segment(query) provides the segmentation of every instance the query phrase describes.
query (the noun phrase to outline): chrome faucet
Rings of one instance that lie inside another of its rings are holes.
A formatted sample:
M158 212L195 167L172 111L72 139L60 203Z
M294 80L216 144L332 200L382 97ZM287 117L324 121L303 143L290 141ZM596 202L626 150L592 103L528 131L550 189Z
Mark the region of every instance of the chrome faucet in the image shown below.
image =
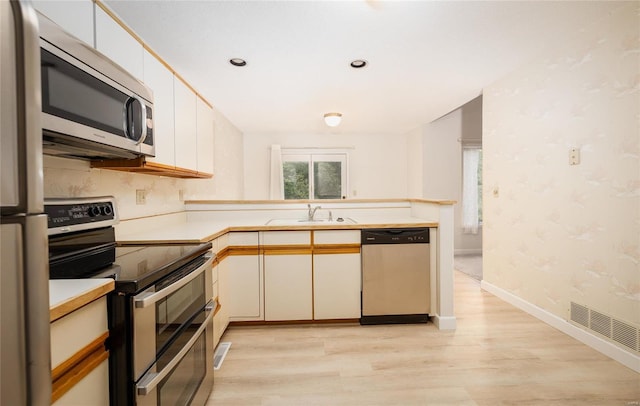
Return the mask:
M314 216L316 211L321 208L321 206L311 207L311 204L308 204L308 221L314 221Z

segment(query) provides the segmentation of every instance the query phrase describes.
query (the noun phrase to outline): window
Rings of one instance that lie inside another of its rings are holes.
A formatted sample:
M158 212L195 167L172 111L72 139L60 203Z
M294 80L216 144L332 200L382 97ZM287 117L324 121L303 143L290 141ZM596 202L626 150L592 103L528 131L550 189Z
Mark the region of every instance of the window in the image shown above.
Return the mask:
M347 153L321 153L305 154L282 151L284 199L337 199L346 198L347 184Z
M479 147L463 147L463 194L462 198L463 222L463 229L465 233L477 233L479 225L482 223L482 149Z

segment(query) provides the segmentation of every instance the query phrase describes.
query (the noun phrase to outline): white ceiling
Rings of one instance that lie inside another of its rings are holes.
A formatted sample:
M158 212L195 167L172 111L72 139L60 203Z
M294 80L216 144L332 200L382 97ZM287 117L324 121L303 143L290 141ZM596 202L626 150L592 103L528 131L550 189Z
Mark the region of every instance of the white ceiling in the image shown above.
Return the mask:
M482 89L538 55L558 40L570 35L620 5L607 1L602 2L398 1L133 1L107 0L107 4L156 51L236 126L244 133L351 133L402 134L442 116L482 93ZM342 112L344 121L338 128L330 129L322 121L323 114L332 111ZM364 69L353 69L348 64L355 59L366 59L369 63ZM230 65L228 60L235 57L246 59L247 65L241 68Z

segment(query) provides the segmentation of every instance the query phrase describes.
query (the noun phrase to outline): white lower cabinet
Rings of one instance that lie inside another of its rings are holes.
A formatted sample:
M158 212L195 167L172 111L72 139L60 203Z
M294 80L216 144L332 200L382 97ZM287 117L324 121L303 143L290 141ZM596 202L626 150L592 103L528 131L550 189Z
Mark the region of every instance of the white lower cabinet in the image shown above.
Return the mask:
M222 307L213 320L217 343L230 321L286 321L356 319L360 317L361 274L360 243L360 230L337 230L313 231L314 239L311 231L285 231L243 232L231 232L218 238L219 262L218 267L218 297Z
M312 272L311 255L264 255L265 286L265 321L296 320L309 320L313 318L312 307Z
M229 293L228 297L229 315L231 321L252 320L263 320L262 307L262 278L258 255L234 255L225 259L229 271L227 275L227 280Z
M360 244L361 235L360 230L315 230L314 235L314 254L313 258L314 270L314 319L318 320L327 319L342 319L359 318L361 314L361 267Z
M265 321L308 320L313 319L312 300L312 286L311 231L266 231L261 233L261 249L264 254L265 300Z
M361 311L360 299L361 291L361 276L360 267L361 259L359 253L338 254L314 254L313 259L314 314L314 319L318 320L327 319L338 319L359 318Z
M50 327L51 341L51 359L53 386L53 392L52 399L57 406L68 405L109 405L109 366L108 358L109 354L105 349L105 341L108 337L107 296L103 296L52 322Z
M226 286L222 288L226 290L226 298L222 298L222 306L227 306L230 321L249 321L264 320L263 299L263 292L264 286L261 261L263 257L259 254L258 243L258 232L230 232L223 238L218 247L221 251L226 247L226 253L223 260L224 265L219 271L219 277L222 270L222 281Z
M218 261L217 270L218 268L218 303L220 308L214 316L214 347L217 346L229 323L229 295L228 268L226 258Z
M104 360L87 375L56 401L52 404L56 406L76 406L80 405L103 406L107 406L110 404L109 391L109 364L108 360Z

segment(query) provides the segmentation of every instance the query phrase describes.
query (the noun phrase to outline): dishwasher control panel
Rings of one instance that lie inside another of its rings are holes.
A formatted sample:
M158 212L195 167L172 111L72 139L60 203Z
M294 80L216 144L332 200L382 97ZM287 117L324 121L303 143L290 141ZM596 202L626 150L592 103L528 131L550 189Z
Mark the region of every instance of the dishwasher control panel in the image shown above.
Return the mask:
M421 228L396 228L374 229L363 229L361 235L361 244L400 244L429 243L429 228L419 227Z

